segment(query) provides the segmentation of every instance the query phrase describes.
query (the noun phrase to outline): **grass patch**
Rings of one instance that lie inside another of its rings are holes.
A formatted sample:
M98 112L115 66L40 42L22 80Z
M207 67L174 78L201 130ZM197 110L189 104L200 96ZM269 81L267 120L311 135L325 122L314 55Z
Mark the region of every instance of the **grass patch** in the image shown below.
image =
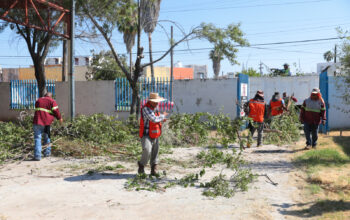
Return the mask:
M344 156L338 151L334 149L322 149L318 150L314 150L308 151L302 155L296 158L296 162L301 165L313 166L318 165L328 166L329 165L343 165L349 162L349 158L345 156Z
M322 191L322 189L319 185L315 184L309 184L311 185L307 185L309 186L307 187L310 192L312 195L317 194Z
M333 131L328 135L319 135L319 142L317 150L312 150L298 154L295 160L297 164L305 167L306 177L305 195L307 200L311 202L305 204L305 208L294 211L290 211L291 214L300 217L317 217L317 219L350 219L350 159L349 155L350 139L349 133L344 136L339 136L339 132Z

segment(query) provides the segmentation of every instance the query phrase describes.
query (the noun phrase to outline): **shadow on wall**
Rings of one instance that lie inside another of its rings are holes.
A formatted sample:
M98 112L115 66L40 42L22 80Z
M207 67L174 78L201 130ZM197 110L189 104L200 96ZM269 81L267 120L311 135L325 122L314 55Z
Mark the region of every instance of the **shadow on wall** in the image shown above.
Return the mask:
M281 204L273 204L273 206L279 207L278 210L281 214L285 215L294 216L302 218L309 218L313 217L322 216L323 214L339 212L340 211L350 211L350 202L341 200L336 201L330 200L324 200L320 201L307 203L289 204L285 203ZM289 208L294 210L287 210L285 209L290 209ZM297 208L301 207L301 209Z

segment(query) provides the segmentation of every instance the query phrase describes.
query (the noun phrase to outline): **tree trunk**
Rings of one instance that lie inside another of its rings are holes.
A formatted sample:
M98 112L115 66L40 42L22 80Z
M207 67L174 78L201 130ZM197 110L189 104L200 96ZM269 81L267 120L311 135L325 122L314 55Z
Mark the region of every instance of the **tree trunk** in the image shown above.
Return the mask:
M219 59L213 58L213 69L215 77L216 78L218 78L220 72L221 64L220 66L221 60Z
M154 69L153 64L152 49L152 33L148 33L149 47L149 52L151 67L151 71L152 83L154 79Z
M140 101L139 90L139 86L136 79L136 82L134 81L131 86L132 90L132 100L130 112L130 115L132 115L136 113L136 117L137 121L139 119L140 107Z
M129 56L129 69L131 75L132 73L132 51L130 51Z
M43 97L46 93L47 92L46 87L46 78L45 73L44 60L39 58L35 59L33 59L33 62L35 71L35 75L38 85L39 93L39 97Z

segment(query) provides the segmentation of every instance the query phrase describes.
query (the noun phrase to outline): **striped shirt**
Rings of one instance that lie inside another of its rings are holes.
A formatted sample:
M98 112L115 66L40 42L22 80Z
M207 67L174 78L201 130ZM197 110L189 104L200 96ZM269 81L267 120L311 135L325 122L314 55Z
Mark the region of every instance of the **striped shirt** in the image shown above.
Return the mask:
M142 114L144 122L144 135L149 135L149 121L153 121L151 122L156 123L162 122L165 118L165 116L163 115L156 116L155 113L155 111L158 112L157 108L154 112L152 109L145 106L145 107L142 108Z

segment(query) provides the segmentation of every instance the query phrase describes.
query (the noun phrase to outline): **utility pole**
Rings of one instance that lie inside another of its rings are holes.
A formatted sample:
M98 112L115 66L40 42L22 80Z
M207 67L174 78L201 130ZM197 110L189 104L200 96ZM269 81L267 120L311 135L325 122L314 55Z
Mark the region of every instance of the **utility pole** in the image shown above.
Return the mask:
M66 80L67 64L67 40L65 39L63 39L63 49L62 53L63 51L62 58L63 58L62 61L62 82L66 81L67 79Z
M170 76L171 86L171 100L173 97L173 49L172 47L171 49L170 55L171 57L171 69L170 74L171 72ZM173 46L174 39L173 38L173 26L171 26L171 47Z
M75 87L74 70L74 66L75 62L74 57L74 43L75 23L75 0L71 0L71 8L70 27L70 52L69 57L70 61L69 70L70 90L70 106L71 120L73 120L75 116Z
M337 45L335 45L334 52L334 63L338 62L337 61L336 59L337 57Z
M259 66L260 74L260 75L264 74L262 72L262 68L263 70L261 59L260 62Z

